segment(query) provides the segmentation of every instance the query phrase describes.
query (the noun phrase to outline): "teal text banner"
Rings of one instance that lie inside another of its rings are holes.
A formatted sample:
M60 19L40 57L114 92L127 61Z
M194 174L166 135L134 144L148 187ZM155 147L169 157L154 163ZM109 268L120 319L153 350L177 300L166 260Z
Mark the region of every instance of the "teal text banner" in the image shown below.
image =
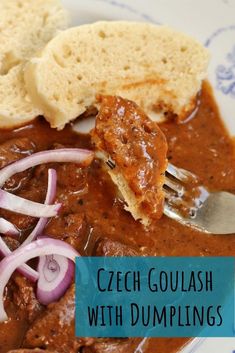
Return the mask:
M230 257L78 257L76 261L76 337L83 337L220 337L234 337L234 258Z

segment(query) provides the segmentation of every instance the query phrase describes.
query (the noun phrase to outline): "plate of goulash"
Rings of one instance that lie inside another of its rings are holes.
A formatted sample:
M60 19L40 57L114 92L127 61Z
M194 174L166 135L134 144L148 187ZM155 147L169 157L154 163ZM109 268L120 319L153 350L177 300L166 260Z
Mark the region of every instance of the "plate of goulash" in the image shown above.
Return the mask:
M235 338L75 338L75 307L74 260L79 256L235 256L235 234L217 235L180 222L166 212L166 203L176 181L171 179L171 184L166 183L170 166L188 171L211 193L223 191L235 195L235 18L235 4L233 0L163 0L61 0L0 0L0 261L0 353L229 353L235 353Z

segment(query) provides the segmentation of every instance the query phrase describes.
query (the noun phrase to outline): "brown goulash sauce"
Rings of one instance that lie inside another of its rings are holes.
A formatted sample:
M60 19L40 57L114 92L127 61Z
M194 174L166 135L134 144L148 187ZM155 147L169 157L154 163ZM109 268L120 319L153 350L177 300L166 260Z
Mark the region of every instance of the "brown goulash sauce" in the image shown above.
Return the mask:
M216 236L205 234L183 226L164 216L153 224L147 232L125 211L121 202L116 196L116 191L109 178L103 171L99 162L95 161L88 170L82 170L71 164L52 164L58 174L57 201L63 202L63 208L59 217L52 220L47 227L46 234L67 241L83 254L114 255L134 255L139 253L174 256L235 256L235 236ZM175 165L190 170L199 176L203 184L211 190L224 190L235 192L235 164L233 144L222 123L215 103L208 85L204 84L199 110L195 118L185 124L177 125L172 121L160 125L168 140L168 158ZM7 288L5 304L10 318L9 323L0 325L0 353L4 353L11 349L20 347L47 348L51 351L75 353L80 343L73 343L73 334L65 329L58 335L57 328L58 320L52 317L53 328L50 328L50 314L44 319L45 327L39 321L37 334L26 334L28 328L34 326L34 321L50 309L41 308L34 297L32 286L19 275L15 273ZM35 151L62 147L82 147L91 148L90 138L86 136L77 136L68 125L61 133L51 129L43 119L39 119L32 124L14 131L0 131L0 167ZM47 182L47 166L38 167L13 178L6 185L7 189L27 198L42 202L45 198ZM125 342L119 350L119 341L94 342L87 340L85 348L81 348L84 353L118 352L126 353L134 351L134 345ZM187 341L180 338L165 339L148 339L148 346L145 350L146 353L174 353ZM21 240L26 236L35 224L35 220L29 217L21 216L1 210L0 216L6 217L23 230ZM13 250L18 245L17 241L7 240ZM66 296L56 309L58 311L66 300ZM49 336L52 343L42 337ZM103 239L97 246L97 239ZM54 336L57 343L53 343ZM52 303L51 310L55 309Z

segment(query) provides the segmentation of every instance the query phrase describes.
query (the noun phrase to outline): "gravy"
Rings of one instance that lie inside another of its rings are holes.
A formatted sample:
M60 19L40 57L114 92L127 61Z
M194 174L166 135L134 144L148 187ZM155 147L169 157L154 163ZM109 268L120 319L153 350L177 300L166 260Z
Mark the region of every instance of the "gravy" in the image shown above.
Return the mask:
M57 201L63 202L63 208L59 218L52 219L46 230L46 234L66 240L66 230L67 224L65 220L67 216L85 218L89 229L86 237L73 240L76 247L83 254L92 254L96 240L102 236L135 247L151 251L151 255L162 256L235 256L235 235L223 236L216 236L202 233L198 231L184 226L164 216L155 222L146 230L125 211L121 202L116 195L116 190L109 177L103 170L99 161L94 161L88 171L77 171L77 177L73 178L75 166L52 165L57 169L58 178ZM235 192L235 162L233 141L229 136L222 122L209 85L205 83L202 90L200 106L196 116L188 122L181 124L177 124L173 121L169 121L160 125L168 141L168 158L171 163L195 173L203 184L211 190L223 190ZM15 138L27 138L32 141L36 151L63 146L70 147L93 148L89 136L79 135L72 131L71 126L67 126L62 132L51 129L44 119L38 119L32 124L13 131L0 131L0 144ZM47 174L38 166L34 172L35 178L31 178L28 183L24 183L16 191L18 195L42 202L46 194ZM0 324L0 353L5 353L11 348L18 348L27 323L15 325L10 320L9 324ZM177 338L150 339L145 353L174 353L186 343L187 339ZM0 209L0 215L6 217L15 224L19 224L19 215L8 213ZM30 228L35 224L35 220L29 219L22 236L22 241Z

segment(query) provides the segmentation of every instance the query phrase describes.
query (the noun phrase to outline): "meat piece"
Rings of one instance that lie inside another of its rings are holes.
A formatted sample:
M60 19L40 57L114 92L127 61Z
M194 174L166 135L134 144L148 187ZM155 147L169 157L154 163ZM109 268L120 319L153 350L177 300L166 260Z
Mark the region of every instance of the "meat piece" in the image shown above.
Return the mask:
M27 138L16 138L7 141L0 145L0 168L2 168L11 163L17 160L27 156L33 153L35 149L35 147L33 143Z
M140 343L141 339L137 338L130 338L128 339L98 339L92 346L83 348L82 353L134 353Z
M155 251L154 249L150 249L146 247L139 247L127 245L124 244L114 240L106 238L100 238L96 243L93 252L94 256L147 256L156 256Z
M6 288L4 298L4 307L6 308L9 319L5 322L0 324L0 352L7 352L21 346L26 332L29 324L38 314L41 310L41 309L35 297L33 287L30 282L19 274L15 273L9 282Z
M16 250L19 247L20 243L18 240L12 237L8 236L4 236L3 241L4 239L4 241L10 249L12 251Z
M23 340L27 325L27 323L25 320L21 320L21 318L16 318L11 316L9 320L7 322L1 323L0 324L0 352L3 353L9 352L9 351L18 348L16 347L21 347L22 340ZM8 316L9 314L9 309L8 311Z
M32 228L36 223L36 218L19 214L17 214L13 212L2 209L0 211L1 218L2 217L6 219L10 222L14 224L20 231L24 231L31 230Z
M31 326L26 335L24 346L28 348L34 348L38 347L61 353L77 353L80 347L92 344L94 340L89 338L76 338L74 330L75 330L75 285L72 285L60 301L49 305L44 313L39 317L35 321Z
M24 277L18 274L14 276L14 281L17 287L13 294L13 300L19 310L24 311L24 314L28 317L26 317L28 322L30 323L34 321L37 316L43 309L43 308L38 301L35 295L35 293L33 285Z
M37 221L36 218L19 214L17 214L13 212L1 209L0 213L1 217L5 218L6 219L10 222L14 224L20 231L27 231L31 230L34 225L35 225Z
M165 180L164 175L167 165L166 152L167 154L167 143L164 135L156 123L149 119L141 109L133 102L119 97L109 96L100 96L99 101L101 104L99 112L96 119L96 126L92 134L92 138L96 148L101 152L100 156L106 161L111 158L111 163L107 163L110 168L109 173L113 181L117 186L127 204L126 209L131 212L135 219L140 219L144 225L148 225L152 220L161 218L163 211L164 198L163 185Z
M25 157L31 154L35 151L35 147L33 143L27 138L16 138L8 141L0 145L0 168L2 168L9 164ZM31 171L25 171L14 176L7 181L5 185L5 189L12 191L14 191L25 185L31 174Z
M35 147L32 141L27 138L15 138L1 144L0 147L0 169L18 160L28 156L35 152ZM28 183L32 175L32 170L30 169L23 172L16 174L9 179L4 185L4 189L8 191L13 192L22 190L26 186L28 186ZM11 212L5 210L1 210L1 216L7 219L11 222L15 224L21 230L30 228L34 223L33 218L26 216L21 215L17 215ZM18 192L17 194L21 196Z
M123 244L119 242L105 238L98 241L95 251L95 255L98 256L114 256L112 257L119 256L137 256L142 254L140 250L134 247L131 247Z
M28 180L26 185L22 187L15 192L14 193L18 196L36 202L43 203L45 199L46 192L47 186L47 182L46 180L43 186L40 182L40 184L33 177ZM5 210L1 209L1 216L6 219L12 223L19 229L22 231L32 230L31 229L36 223L38 219L28 216L19 214Z
M57 167L58 181L59 185L62 187L69 187L70 192L73 193L77 193L82 194L87 192L88 191L87 178L87 168L81 168L77 166L79 165L72 163L68 163L66 164L62 164Z
M72 163L51 163L49 166L57 170L57 178L58 186L62 188L69 188L69 193L73 193L80 194L86 193L88 191L87 178L87 168L79 168L78 164ZM42 178L47 180L47 173L48 165L49 164L45 165L36 166L34 176L38 178ZM60 143L53 143L50 149L60 149L72 147L73 146L66 146Z
M73 163L50 163L50 167L54 168L57 172L58 186L62 188L70 187L69 188L70 193L82 194L88 192L87 177L87 169L78 167L78 165ZM47 178L48 169L49 165L45 165L41 165L36 167L33 175L37 178L43 178L46 182Z
M46 233L55 238L65 241L74 247L78 251L83 255L84 251L85 244L86 244L89 232L89 228L86 221L84 214L71 214L67 215L62 215L58 218L52 219L46 229Z

